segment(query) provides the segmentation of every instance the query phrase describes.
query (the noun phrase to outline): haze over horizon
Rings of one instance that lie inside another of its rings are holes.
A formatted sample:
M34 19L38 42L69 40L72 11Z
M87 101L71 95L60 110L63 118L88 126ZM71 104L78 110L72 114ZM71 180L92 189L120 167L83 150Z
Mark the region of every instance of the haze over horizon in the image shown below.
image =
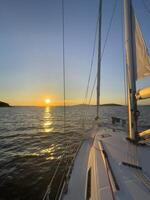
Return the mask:
M0 101L7 102L12 105L30 105L41 106L46 104L44 102L48 97L51 101L51 105L63 105L63 84L62 61L62 35L61 0L28 0L24 1L16 0L1 0L0 25L0 89L1 92ZM68 105L77 104L82 104L85 93L91 61L96 24L98 9L98 0L75 0L65 0L65 44L66 66L66 102ZM124 104L124 86L122 38L122 1L117 1L117 7L108 41L103 58L102 63L101 94L101 103L113 103ZM150 30L148 30L150 26L149 14L146 10L141 0L133 0L135 11L141 25L141 29L148 48L150 51ZM110 19L115 1L106 0L103 4L102 31L102 49L106 36ZM150 78L145 79L137 82L137 88L139 88L150 85ZM96 53L94 61L91 84L90 90L96 73L97 61ZM150 100L145 100L140 104L150 104ZM150 8L150 1L145 1L149 10ZM92 102L95 105L95 93Z

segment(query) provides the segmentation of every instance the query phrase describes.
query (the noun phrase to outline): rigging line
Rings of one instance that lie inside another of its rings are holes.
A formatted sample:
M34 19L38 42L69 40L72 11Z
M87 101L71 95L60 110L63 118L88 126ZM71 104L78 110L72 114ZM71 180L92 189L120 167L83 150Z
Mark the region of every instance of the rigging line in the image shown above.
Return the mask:
M83 104L86 104L87 102L88 95L89 91L90 82L92 73L93 66L95 53L96 47L96 42L98 29L99 21L99 13L97 17L96 28L94 36L94 43L92 53L90 68L88 80L86 88L84 100L83 99ZM83 118L83 127L84 129L84 124L86 120L86 116L87 114L86 109L85 107L83 114L84 115Z
M106 39L105 37L104 45L102 51L100 62L101 62L105 51L106 46L109 36L110 33L113 20L113 18L114 18L117 5L117 0L115 0L114 6L113 9L111 18L109 24L108 30L106 34ZM97 78L97 74L96 73L96 77L95 77L93 86L91 92L89 101L88 105L89 104L90 106L91 102L93 95L96 83ZM87 114L87 110L84 114L85 116ZM99 20L99 15L98 18ZM98 24L98 21L97 22ZM96 32L97 34L97 31ZM89 106L88 107L89 109Z
M65 36L64 29L65 31L64 18L64 0L62 0L62 42L63 48L62 46L63 50L62 48L63 58L63 99L64 107L63 105L64 109L64 133L65 131L66 115L66 74L65 70L66 72L65 65Z
M96 40L98 28L98 17L97 19L96 28L94 40L94 44L92 54L91 62L89 74L88 81L86 89L85 96L83 103L86 103L89 89L89 85L90 83L92 71L94 59L95 52L96 46Z
M63 47L62 51L63 55L63 91L64 99L63 97L64 104L63 109L64 107L64 134L66 130L66 70L65 55L65 20L64 5L64 1L66 0L62 0L62 43ZM66 146L66 151L68 146L69 146L69 142ZM66 167L68 167L68 164L70 163L67 163ZM66 155L66 161L67 159L67 153Z
M117 5L117 0L115 0L114 7L113 6L112 16L111 16L108 29L104 43L104 46L102 51L101 60L102 60L103 55L105 51L106 46L109 36L110 33L113 20L113 18L114 18Z
M123 64L123 68L124 82L124 102L126 107L127 103L127 82L126 71L127 73L125 58L124 44L124 40L125 36L124 33L123 18L123 13L124 15L123 8L123 3L121 3L121 21L122 35L122 50Z
M125 39L124 30L125 32L124 27L123 21L124 17L124 10L123 1L121 4L121 19L122 35L122 50L123 62L123 66L124 82L124 101L126 108L126 115L128 118L128 114L127 99L127 74L126 76L127 72L127 66L125 60L126 56L124 48L124 41L125 43L124 37ZM130 158L132 161L132 156L131 156L129 144L127 146L127 153L126 158L128 163L128 160L130 163ZM127 131L127 125L126 127L126 133Z
M94 36L94 43L93 47L91 60L89 74L86 88L85 95L83 99L83 104L86 104L87 102L87 101L89 90L90 83L92 71L94 60L96 45L97 34L98 28L99 16L97 16L96 28ZM86 113L87 115L86 110L85 108L84 110L82 118L83 116L83 128L84 126L84 122L86 119Z
M94 83L92 88L90 97L88 105L89 104L90 106L92 98L94 91L96 83L97 78L97 74L94 80Z
M114 7L113 6L112 16L111 16L108 29L104 43L103 50L102 49L101 60L100 58L101 62L105 51L106 45L108 41L109 35L110 33L113 20L113 18L114 18L117 5L117 0L115 0ZM94 80L94 82L91 93L89 102L91 102L92 97L94 88L95 88L96 80ZM96 76L97 78L97 75Z
M97 34L98 28L99 16L97 16L96 28L94 36L94 43L93 47L91 60L89 73L88 80L85 92L85 95L82 102L84 103L82 104L86 104L87 103L87 99L89 91L90 83L92 72L94 60L96 45ZM81 119L83 128L84 128L84 124L86 120L86 114L87 116L86 108L84 108L84 112L80 114L84 116L80 117L84 119Z
M103 1L101 0L99 2L99 22L98 26L99 24L98 39L98 55L97 70L97 94L96 98L97 96L97 100L96 105L97 103L96 110L96 118L94 119L99 119L99 111L100 99L100 95L101 89L100 91L101 87L100 89L101 79L101 48L102 44L101 46L102 30L101 32L102 28L101 29L102 25L102 11Z

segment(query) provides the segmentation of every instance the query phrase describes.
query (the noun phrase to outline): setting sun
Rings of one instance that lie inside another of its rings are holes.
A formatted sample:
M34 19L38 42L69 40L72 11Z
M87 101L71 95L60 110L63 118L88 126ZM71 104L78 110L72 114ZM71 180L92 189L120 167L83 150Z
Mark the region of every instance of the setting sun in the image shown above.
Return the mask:
M48 106L51 102L51 99L47 98L46 100L45 98L45 102Z

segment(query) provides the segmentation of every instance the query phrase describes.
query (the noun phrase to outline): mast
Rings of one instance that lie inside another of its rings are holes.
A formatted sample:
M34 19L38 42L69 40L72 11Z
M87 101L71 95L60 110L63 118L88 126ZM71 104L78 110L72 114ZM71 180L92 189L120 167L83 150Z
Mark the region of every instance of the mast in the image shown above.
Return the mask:
M102 0L100 0L99 3L99 15L98 24L99 28L98 33L98 59L97 74L97 114L96 119L99 119L99 113L100 97L100 84L101 68L101 30L102 14Z
M137 141L138 137L137 136L137 110L136 93L136 75L135 71L136 67L135 52L134 53L135 46L133 32L133 25L134 27L133 17L132 0L124 0L124 15L125 33L125 37L126 55L126 59L127 65L126 63L127 71L128 92L128 126L129 130L128 137L131 141Z

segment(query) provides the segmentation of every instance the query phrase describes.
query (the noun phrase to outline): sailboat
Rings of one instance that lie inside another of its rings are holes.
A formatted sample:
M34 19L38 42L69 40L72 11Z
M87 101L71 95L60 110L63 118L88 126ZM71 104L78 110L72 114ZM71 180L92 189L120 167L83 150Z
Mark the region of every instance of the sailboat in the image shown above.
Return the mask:
M92 128L85 133L86 137L81 146L75 158L73 165L72 170L67 173L60 190L57 199L64 200L112 200L116 199L123 200L142 200L140 199L149 200L150 198L150 149L148 142L150 139L150 129L139 132L137 126L139 113L137 107L137 101L144 99L150 98L150 87L143 88L136 91L136 81L140 79L144 79L145 77L150 76L150 57L141 31L140 26L134 11L132 0L124 0L124 21L125 39L124 43L126 55L126 72L128 92L128 131L115 129L115 126L107 127L101 125L99 114L100 88L101 50L101 32L102 10L102 0L100 0L99 9L99 30L98 53L97 84L97 114L93 128ZM44 200L49 199L50 190L44 195ZM115 123L115 118L113 118L113 123Z

